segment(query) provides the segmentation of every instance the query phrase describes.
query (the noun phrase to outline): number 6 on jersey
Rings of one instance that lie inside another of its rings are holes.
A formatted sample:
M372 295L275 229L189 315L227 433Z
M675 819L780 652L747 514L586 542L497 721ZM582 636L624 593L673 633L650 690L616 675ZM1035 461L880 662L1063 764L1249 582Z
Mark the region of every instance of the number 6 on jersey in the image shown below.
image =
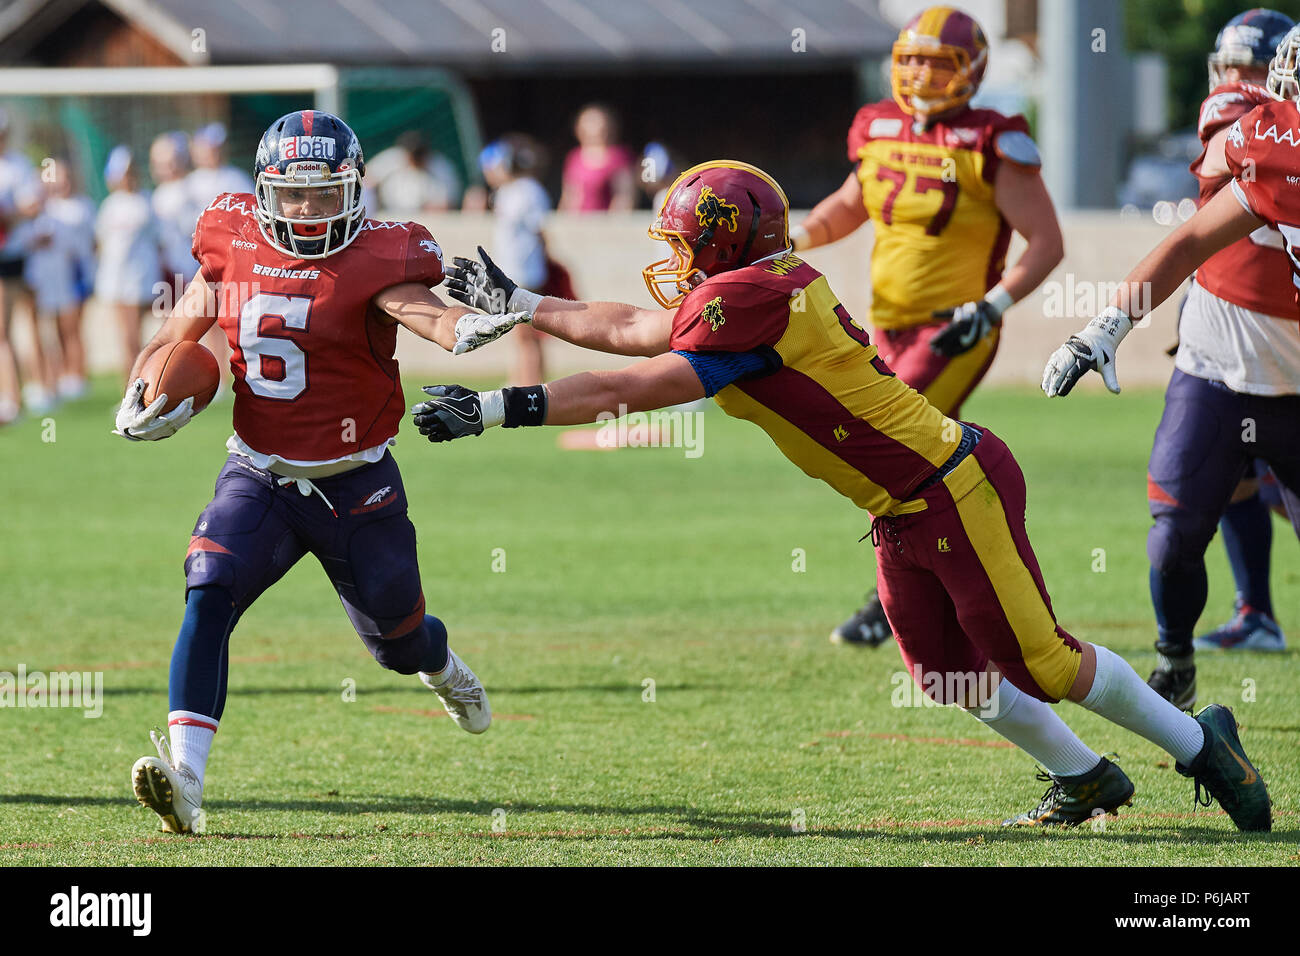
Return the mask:
M240 312L239 344L244 360L243 379L254 395L270 399L293 401L307 389L306 353L288 337L269 330L276 321L286 330L306 331L314 296L259 293L246 302Z

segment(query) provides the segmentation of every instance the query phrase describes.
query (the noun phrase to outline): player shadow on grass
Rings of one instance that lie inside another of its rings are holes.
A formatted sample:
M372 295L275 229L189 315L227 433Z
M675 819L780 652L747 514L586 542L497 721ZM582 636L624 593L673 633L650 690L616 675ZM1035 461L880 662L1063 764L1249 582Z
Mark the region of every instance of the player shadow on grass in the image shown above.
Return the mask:
M594 841L603 839L713 841L743 837L792 838L818 837L840 840L875 840L982 845L1017 844L1054 837L1128 844L1142 843L1195 842L1214 845L1248 841L1275 844L1300 844L1300 831L1293 830L1247 835L1190 820L1128 815L1107 822L1105 829L1064 829L1000 828L996 822L970 822L955 826L908 823L869 823L858 826L820 826L811 822L802 833L793 829L789 811L702 810L682 805L613 806L584 804L511 802L505 805L512 825L500 834L492 831L493 811L503 807L499 801L383 796L372 800L338 798L286 800L246 799L213 800L204 804L210 815L206 837L220 839L273 839L303 833L296 828L273 834L242 833L218 828L222 812L324 813L356 817L359 822L378 814L460 814L483 819L477 830L471 820L465 831L488 839ZM23 793L0 795L0 804L117 807L128 805L124 798L112 796L74 796ZM570 814L580 818L573 827L543 825L531 830L516 827L529 814ZM639 826L591 826L591 817L635 817L645 815L667 817L666 822ZM387 832L394 838L419 838L456 835L451 833L404 833L390 821ZM373 835L369 833L343 834L305 834L323 839L353 839Z
M500 686L494 685L488 689L490 694L615 693L640 695L644 686L639 682L618 683L613 682L604 684ZM230 687L228 697L274 695L295 695L332 696L341 693L338 685L325 686L278 686ZM430 691L421 685L407 683L385 686L357 684L356 693L369 695L406 694L429 697ZM684 683L671 684L659 683L655 689L657 694L668 692L715 692L734 689L718 684ZM165 695L168 689L162 684L150 686L105 687L103 696Z

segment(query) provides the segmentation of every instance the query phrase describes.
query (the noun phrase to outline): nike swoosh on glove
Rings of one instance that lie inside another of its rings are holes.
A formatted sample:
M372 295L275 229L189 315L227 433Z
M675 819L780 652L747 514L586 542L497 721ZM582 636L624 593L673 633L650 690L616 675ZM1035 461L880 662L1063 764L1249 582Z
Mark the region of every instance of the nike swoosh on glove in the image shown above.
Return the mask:
M480 435L484 430L482 407L479 393L459 385L426 386L422 389L431 399L416 405L411 409L414 422L420 432L432 442L444 442L463 437Z

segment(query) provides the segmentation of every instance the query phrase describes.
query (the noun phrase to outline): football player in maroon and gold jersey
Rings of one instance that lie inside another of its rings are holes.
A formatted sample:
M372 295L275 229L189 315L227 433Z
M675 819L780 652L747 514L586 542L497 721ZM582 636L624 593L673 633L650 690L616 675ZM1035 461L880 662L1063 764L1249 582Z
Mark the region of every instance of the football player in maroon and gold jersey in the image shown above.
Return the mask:
M892 98L861 107L848 132L848 158L854 168L837 191L817 205L791 236L797 252L842 239L870 220L875 235L870 265L872 302L869 318L882 357L900 377L946 414L959 418L962 404L990 367L997 349L1002 314L1011 304L1030 294L1063 258L1063 243L1053 206L1040 175L1040 159L1024 118L969 106L987 66L988 45L979 23L958 9L940 5L922 11L904 26L892 51ZM874 593L863 608L831 633L832 641L869 647L887 640L891 631ZM1027 239L1027 249L1010 268L1005 267L1008 246L1013 230Z
M1051 786L1036 808L1006 821L1007 825L1077 824L1130 801L1134 785L1117 766L1086 747L1048 704L1066 697L1163 747L1177 759L1179 770L1213 792L1243 830L1270 827L1267 791L1255 771L1247 783L1223 770L1235 758L1246 759L1213 708L1195 720L1161 698L1116 653L1074 638L1058 624L1026 532L1024 478L1008 447L988 430L949 417L895 375L820 273L789 249L786 195L769 175L744 163L718 160L686 170L669 191L651 236L668 243L669 256L645 269L646 284L663 309L546 298L518 287L481 252L482 264L458 258L447 282L452 295L472 306L516 313L467 319L454 350L468 351L498 337L527 316L542 330L584 347L646 358L620 371L580 373L551 383L480 393L456 385L427 387L430 398L413 409L415 423L434 442L482 434L486 427L587 424L614 410L643 411L712 396L728 414L754 422L793 463L871 514L880 593L910 674L935 701L958 704L1036 758L1051 775Z

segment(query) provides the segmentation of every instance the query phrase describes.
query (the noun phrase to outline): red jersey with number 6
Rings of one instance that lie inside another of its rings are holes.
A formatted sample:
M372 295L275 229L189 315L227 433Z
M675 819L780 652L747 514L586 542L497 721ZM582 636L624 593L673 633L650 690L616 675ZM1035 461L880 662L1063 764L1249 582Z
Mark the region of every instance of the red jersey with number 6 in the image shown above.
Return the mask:
M1300 190L1300 110L1293 101L1272 101L1260 106L1235 122L1229 129L1226 145L1226 158L1233 180L1230 186L1239 202L1256 216L1281 233L1290 262L1292 279L1291 309L1281 314L1288 317L1300 317L1300 311L1295 304L1300 283Z
M295 259L278 251L265 241L255 217L254 195L226 193L214 200L197 221L192 251L206 282L217 287L220 324L232 348L231 367L234 374L234 429L241 441L257 452L299 462L334 461L385 443L396 434L405 406L395 354L397 329L371 301L380 290L409 281L433 287L443 279L442 252L425 227L415 223L366 220L353 243L324 259Z
M1276 229L1264 226L1242 239L1217 252L1203 263L1196 273L1196 281L1202 288L1221 299L1239 306L1273 316L1291 316L1295 312L1290 284L1281 280L1290 271L1281 235ZM1274 102L1273 97L1262 87L1235 81L1217 86L1202 104L1197 131L1204 148L1189 168L1197 177L1199 188L1198 206L1203 205L1232 179L1228 174L1212 177L1202 176L1201 169L1210 139L1261 104Z

